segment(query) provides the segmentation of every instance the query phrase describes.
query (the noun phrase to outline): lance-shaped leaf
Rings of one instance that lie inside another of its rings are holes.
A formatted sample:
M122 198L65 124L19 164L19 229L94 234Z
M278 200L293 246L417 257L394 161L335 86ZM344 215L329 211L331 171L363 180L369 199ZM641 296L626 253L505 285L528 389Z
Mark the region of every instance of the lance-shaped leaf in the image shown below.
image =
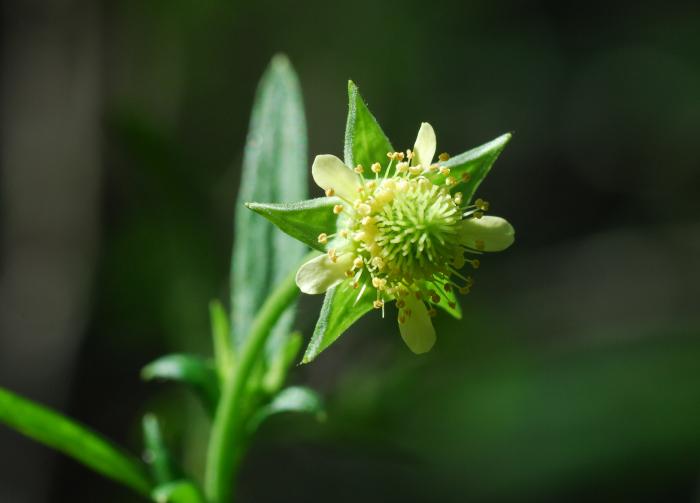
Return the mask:
M262 380L262 388L269 394L277 392L284 383L287 374L290 368L295 362L299 352L303 343L303 339L300 332L294 332L287 340L283 349L277 352L274 359L271 360L269 365Z
M157 359L143 368L140 376L145 380L159 379L180 382L191 386L200 398L209 412L213 412L218 402L220 390L217 373L211 362L198 356L185 354L170 354Z
M275 204L259 203L246 203L248 208L263 216L288 235L320 251L325 251L325 245L318 242L318 236L322 233L333 234L336 230L337 215L333 213L333 207L343 202L335 197L324 197L292 203Z
M306 199L308 174L306 129L301 94L297 78L288 60L282 56L275 56L262 78L256 94L244 156L236 216L231 282L232 336L236 346L240 346L248 335L255 315L276 285L297 266L306 251L303 244L284 234L277 232L272 224L260 220L258 216L244 209L243 204L251 201L272 202L288 202ZM280 338L288 335L292 326L294 305L279 319L270 343L278 344Z
M205 500L197 486L192 482L188 480L179 480L159 485L152 493L152 499L157 503L204 503Z
M151 490L151 483L141 462L98 434L62 415L45 407L0 388L0 422L35 440L67 455L95 471L133 489L141 494L148 495Z
M318 394L310 388L298 386L293 386L284 389L277 394L268 404L260 408L251 419L249 425L250 431L256 430L263 421L273 415L285 412L299 412L315 414L318 420L323 420L325 417L322 400Z
M463 194L463 199L465 203L469 202L477 189L490 170L492 166L511 138L511 134L507 133L487 143L456 156L441 164L450 169L450 176L452 176L457 180L457 184L453 191L461 191ZM439 184L444 182L445 176L438 174L434 176L434 183Z
M366 291L358 300L359 290L352 288L347 281L330 289L326 292L323 305L312 337L303 357L302 363L309 363L334 342L356 321L366 313L373 309L374 296Z
M345 164L351 167L361 164L368 170L373 163L379 162L385 170L388 164L387 152L393 151L393 147L362 98L357 87L353 82L349 81L348 85L349 105L346 126L344 152Z
M154 414L147 414L143 417L142 424L145 448L144 458L150 466L153 477L158 484L162 484L173 481L174 479L179 478L182 474L165 443L160 423Z

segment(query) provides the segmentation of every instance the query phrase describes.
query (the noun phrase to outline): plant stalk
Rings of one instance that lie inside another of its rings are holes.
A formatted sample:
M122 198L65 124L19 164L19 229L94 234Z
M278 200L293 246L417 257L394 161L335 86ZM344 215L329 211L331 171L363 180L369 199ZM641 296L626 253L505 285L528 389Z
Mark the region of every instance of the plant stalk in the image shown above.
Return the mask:
M279 285L265 302L257 314L248 337L234 369L227 378L214 419L208 446L205 480L205 490L208 503L229 503L233 496L237 469L244 452L246 443L241 436L244 429L243 418L243 407L246 397L247 383L276 322L288 306L297 298L299 291L295 284L295 270Z

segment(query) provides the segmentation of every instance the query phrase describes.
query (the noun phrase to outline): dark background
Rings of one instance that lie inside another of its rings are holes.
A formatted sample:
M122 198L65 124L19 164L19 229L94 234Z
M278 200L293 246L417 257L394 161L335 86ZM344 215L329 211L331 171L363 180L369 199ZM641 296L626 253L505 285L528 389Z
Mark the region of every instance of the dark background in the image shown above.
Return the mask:
M421 121L431 121L438 134L438 150L456 154L511 130L516 134L478 194L517 228L516 246L483 260L461 322L438 318L439 341L429 356L415 357L403 346L393 321L369 316L312 364L293 370L291 380L320 389L328 403L329 420L320 426L308 417L279 416L263 427L241 474L241 501L553 502L558 501L692 502L700 500L700 201L700 7L697 3L421 2L124 1L34 0L3 4L0 286L0 385L60 409L138 452L141 447L139 419L147 410L161 413L171 443L191 472L200 473L208 421L202 408L182 389L139 382L139 368L161 353L186 350L209 355L207 304L211 298L227 299L227 275L242 148L257 80L274 52L288 53L300 77L308 118L310 154L342 154L347 79L353 78L396 147L410 147ZM139 501L137 496L0 426L0 500L4 503ZM299 329L310 335L321 299L303 298Z

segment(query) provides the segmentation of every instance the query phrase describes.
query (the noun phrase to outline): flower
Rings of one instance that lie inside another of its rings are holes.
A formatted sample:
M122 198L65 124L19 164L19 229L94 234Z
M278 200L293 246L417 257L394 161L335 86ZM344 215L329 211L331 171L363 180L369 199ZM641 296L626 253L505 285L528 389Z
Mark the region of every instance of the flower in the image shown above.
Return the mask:
M459 271L468 263L473 268L479 267L479 260L467 256L506 249L514 240L514 229L504 218L485 215L490 204L480 199L468 205L461 192L453 191L458 182L443 163L450 157L442 153L433 164L436 147L436 137L431 124L422 123L413 150L387 153L389 164L384 173L379 159L368 168L360 165L349 167L334 155L318 155L313 162L312 173L315 182L330 196L337 196L342 202L332 207L338 219L335 233L320 233L317 241L326 246L327 252L303 264L297 272L296 282L301 291L308 294L319 294L345 281L358 291L357 300L366 295L374 296L373 307L384 312L386 302L395 301L398 311L398 324L402 338L414 353L426 353L435 344L436 336L431 319L437 313L432 305L445 301L446 293L454 290L464 294L468 293L474 280ZM466 172L461 181L469 177Z

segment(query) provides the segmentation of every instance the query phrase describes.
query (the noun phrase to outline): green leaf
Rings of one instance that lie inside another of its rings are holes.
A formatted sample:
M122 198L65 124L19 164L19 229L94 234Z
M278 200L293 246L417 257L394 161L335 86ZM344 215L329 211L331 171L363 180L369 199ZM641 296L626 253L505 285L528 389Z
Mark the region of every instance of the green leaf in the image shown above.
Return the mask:
M142 379L147 381L157 379L175 381L190 385L196 392L210 412L214 411L218 402L220 391L218 377L213 366L209 361L195 355L181 354L170 354L157 359L143 368L141 374Z
M193 482L186 480L179 480L161 485L154 489L151 496L156 503L204 503L205 501L198 487Z
M325 251L325 245L318 243L318 237L320 233L333 234L336 230L337 215L333 213L333 207L343 202L337 197L323 197L294 203L273 204L257 203L246 203L248 208L263 216L288 235L320 251Z
M151 490L151 483L141 462L98 434L54 411L0 388L0 422L37 441L55 449L73 458L79 462L99 473L135 490L147 496Z
M286 388L278 393L268 404L260 408L254 416L250 419L249 427L251 431L256 430L263 421L273 415L285 412L299 412L315 414L318 420L325 420L325 415L321 398L315 391L306 387L295 386Z
M231 342L230 331L230 323L225 310L221 302L217 300L212 300L209 305L210 319L214 351L216 365L220 381L224 382L234 365L234 353Z
M451 192L460 191L463 193L463 199L465 203L469 202L477 189L490 170L492 166L511 138L511 133L507 133L487 143L451 158L441 165L450 168L450 175L455 177L458 183ZM438 174L433 177L434 183L439 184L443 183L446 177ZM468 178L466 182L462 181L464 177Z
M309 363L334 342L356 321L367 312L373 309L373 302L375 298L370 292L366 292L357 300L359 290L351 288L351 284L347 281L326 291L323 305L312 337L303 357L302 363Z
M305 121L301 94L297 78L288 60L283 56L275 56L262 78L256 94L244 156L235 226L235 240L233 253L231 282L232 336L236 347L240 346L248 335L255 315L275 286L296 266L305 253L304 245L276 230L272 224L262 221L253 213L240 209L245 202L254 201L268 202L273 201L289 202L305 199L307 195L307 174L309 170L306 153L307 145ZM270 342L276 345L289 334L293 320L294 305L280 317Z
M154 478L158 484L169 482L181 475L168 449L165 444L159 421L154 414L147 414L143 416L142 427L144 435L144 443L146 448L144 456L150 466Z
M345 135L344 156L345 164L351 167L361 164L367 169L374 163L379 162L385 170L388 164L387 152L393 151L393 147L362 98L357 87L353 82L349 80L348 85L349 104Z
M263 378L263 388L269 393L275 393L283 384L289 369L296 359L303 342L303 339L300 332L294 332L287 340L285 347L275 355L275 357L271 362Z

